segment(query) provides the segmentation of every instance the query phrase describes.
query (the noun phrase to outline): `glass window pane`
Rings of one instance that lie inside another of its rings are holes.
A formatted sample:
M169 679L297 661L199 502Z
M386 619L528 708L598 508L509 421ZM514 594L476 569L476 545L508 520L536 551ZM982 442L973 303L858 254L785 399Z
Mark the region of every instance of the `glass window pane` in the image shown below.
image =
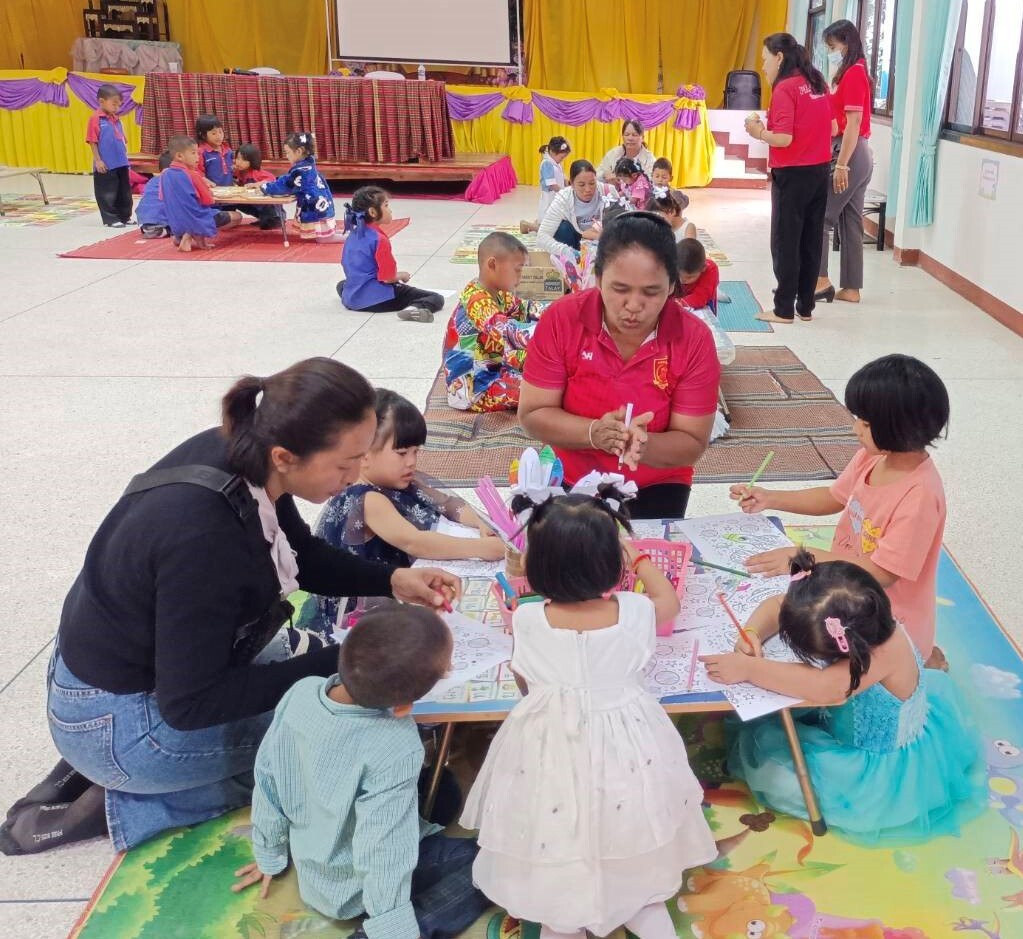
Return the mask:
M860 8L859 0L847 0L845 14L845 18L849 20L855 24L859 22Z
M860 30L864 48L866 62L870 73L876 77L876 71L874 59L874 35L877 0L866 0L863 4L862 25Z
M997 0L993 20L986 89L982 120L982 124L985 129L1009 132L1010 128L1012 101L1017 59L1023 23L1023 0Z
M878 40L877 63L875 78L873 108L878 109L887 109L890 84L892 80L892 66L894 55L894 33L896 0L877 0L877 14L881 22Z
M824 11L810 15L809 50L814 66L828 78L827 50L823 40L823 34L826 24Z
M984 0L967 0L966 20L957 87L954 91L954 108L950 116L951 123L972 127L978 87L978 74L980 59L985 4Z

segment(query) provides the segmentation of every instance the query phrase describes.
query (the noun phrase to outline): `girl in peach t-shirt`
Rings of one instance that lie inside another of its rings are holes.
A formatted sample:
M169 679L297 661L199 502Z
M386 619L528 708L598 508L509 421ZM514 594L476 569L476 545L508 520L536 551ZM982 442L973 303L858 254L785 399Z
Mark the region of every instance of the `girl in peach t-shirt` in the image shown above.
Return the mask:
M795 492L773 491L739 484L730 493L747 514L771 509L809 515L827 515L841 511L830 552L815 552L819 561L848 560L864 568L883 584L894 611L930 667L944 667L944 655L935 647L936 575L946 514L943 482L926 448L944 433L949 417L949 398L943 382L931 368L913 357L895 354L870 362L854 374L846 387L845 404L854 416L854 430L862 448L832 486ZM787 573L796 548L783 548L752 556L746 564L751 573L774 575Z

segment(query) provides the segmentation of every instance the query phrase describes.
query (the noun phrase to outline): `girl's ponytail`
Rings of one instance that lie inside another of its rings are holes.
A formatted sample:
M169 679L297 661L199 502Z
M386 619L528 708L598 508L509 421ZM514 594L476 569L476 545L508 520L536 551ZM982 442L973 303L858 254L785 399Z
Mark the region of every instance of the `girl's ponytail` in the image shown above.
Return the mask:
M265 463L264 445L254 431L258 406L267 380L250 375L239 378L222 399L222 431L229 441L232 458L239 466L249 470Z

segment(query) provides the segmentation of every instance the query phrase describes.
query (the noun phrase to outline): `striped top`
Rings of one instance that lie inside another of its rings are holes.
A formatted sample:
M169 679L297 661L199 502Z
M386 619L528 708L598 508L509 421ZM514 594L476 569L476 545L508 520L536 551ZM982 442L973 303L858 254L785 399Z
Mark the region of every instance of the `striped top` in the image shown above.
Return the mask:
M367 913L363 926L369 939L418 939L420 932L410 900L412 874L417 864L419 839L441 830L419 819L417 783L425 755L413 718L396 719L390 712L334 703L326 693L340 680L336 675L327 679L312 677L297 682L280 702L257 755L252 811L254 857L262 873L277 874L287 867L289 850L297 872L301 899L327 917L346 920Z

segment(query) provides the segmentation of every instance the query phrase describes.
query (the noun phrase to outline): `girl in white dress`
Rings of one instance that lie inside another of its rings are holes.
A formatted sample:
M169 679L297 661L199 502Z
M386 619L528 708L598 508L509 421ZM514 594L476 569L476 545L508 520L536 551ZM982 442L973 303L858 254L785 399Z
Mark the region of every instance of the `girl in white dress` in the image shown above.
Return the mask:
M547 144L538 148L542 158L539 168L539 181L540 193L537 218L535 222L524 220L520 222L520 230L522 234L536 232L546 213L558 192L565 188L566 184L563 162L572 150L568 142L563 136L553 136Z
M679 891L684 870L715 860L718 852L701 808L703 793L689 766L683 741L659 703L644 689L644 670L655 650L655 623L678 615L679 604L672 586L645 555L639 555L619 538L619 524L628 522L602 499L573 494L543 502L533 513L528 526L526 572L531 587L547 600L521 603L513 619L513 669L525 695L500 728L467 801L461 825L479 831L480 852L474 864L475 885L513 917L542 924L541 939L582 939L584 929L602 937L623 924L640 939L672 939L676 934L664 902ZM610 593L620 582L628 563L643 581L646 593Z

